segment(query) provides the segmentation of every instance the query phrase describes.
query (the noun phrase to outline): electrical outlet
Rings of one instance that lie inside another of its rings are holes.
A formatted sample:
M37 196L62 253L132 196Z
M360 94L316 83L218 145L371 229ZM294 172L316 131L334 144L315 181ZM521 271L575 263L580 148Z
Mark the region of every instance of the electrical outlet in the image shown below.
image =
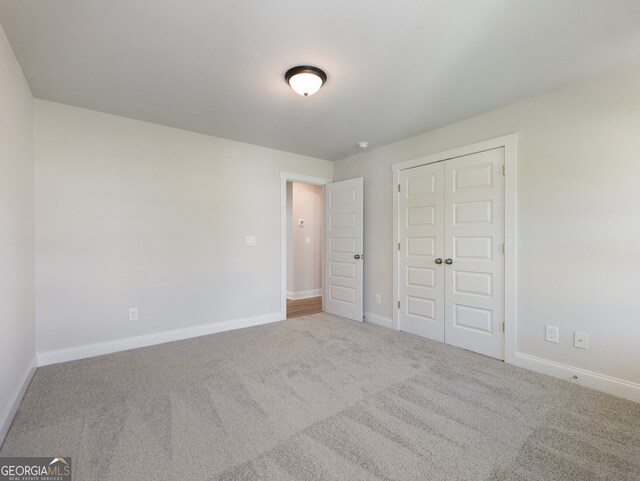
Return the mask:
M138 321L139 319L139 312L138 308L129 308L129 321Z
M546 341L549 342L558 343L559 341L559 332L558 327L546 325L545 328L545 333Z
M588 349L588 334L584 332L576 331L574 333L574 347L577 348L584 349Z
M247 235L245 239L245 245L248 246L256 246L256 237L252 235Z
M379 293L375 293L375 304L381 304L381 294Z

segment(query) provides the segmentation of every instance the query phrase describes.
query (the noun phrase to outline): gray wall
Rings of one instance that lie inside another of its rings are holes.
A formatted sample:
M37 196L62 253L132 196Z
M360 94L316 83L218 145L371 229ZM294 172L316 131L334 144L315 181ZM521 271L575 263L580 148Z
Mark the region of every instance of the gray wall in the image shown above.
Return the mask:
M291 268L292 284L288 290L294 298L301 298L321 295L322 281L323 211L324 198L322 186L299 183L292 183L292 219L290 248L291 252ZM300 227L297 221L304 218L304 226ZM310 244L306 243L306 238L310 238Z
M34 366L35 358L34 302L34 213L33 190L33 98L3 30L0 26L0 293L0 444L6 433L23 386Z
M76 346L265 315L280 316L280 171L331 178L333 166L330 162L39 100L35 104L36 253L36 314L38 354ZM128 321L128 307L139 307L140 321ZM256 236L255 247L244 246L247 234Z

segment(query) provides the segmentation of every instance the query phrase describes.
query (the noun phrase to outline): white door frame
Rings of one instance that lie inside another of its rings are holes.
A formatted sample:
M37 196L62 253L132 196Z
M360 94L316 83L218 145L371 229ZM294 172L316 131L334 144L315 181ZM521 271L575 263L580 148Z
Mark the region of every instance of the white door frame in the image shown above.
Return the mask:
M514 133L500 137L398 163L392 164L393 178L393 248L393 328L399 331L399 313L397 307L399 299L399 263L397 246L399 241L398 235L399 223L399 194L396 189L399 184L399 172L403 170L466 155L499 148L504 148L505 162L505 317L505 362L513 364L515 360L516 346L516 217L517 144L518 134Z
M287 182L295 182L323 186L334 181L331 179L319 177L315 177L302 174L287 172L280 172L281 186L281 256L280 263L281 267L280 272L281 283L280 294L280 320L286 320L287 304L286 292L287 282L287 214L286 209L287 205L286 186ZM324 249L321 249L322 280L323 290L324 288ZM323 310L324 308L324 295L323 297Z

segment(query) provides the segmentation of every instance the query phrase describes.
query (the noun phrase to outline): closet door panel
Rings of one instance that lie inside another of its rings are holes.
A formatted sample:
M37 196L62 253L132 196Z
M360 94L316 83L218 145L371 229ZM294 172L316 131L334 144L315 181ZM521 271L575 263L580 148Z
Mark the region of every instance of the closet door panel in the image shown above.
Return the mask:
M400 172L399 229L400 248L399 257L399 298L400 302L399 315L399 329L438 341L444 342L444 264L435 262L444 256L444 167L442 163L437 163L406 170Z
M445 215L444 226L445 248L445 343L450 344L504 360L504 255L503 251L504 235L504 149L495 149L445 161Z

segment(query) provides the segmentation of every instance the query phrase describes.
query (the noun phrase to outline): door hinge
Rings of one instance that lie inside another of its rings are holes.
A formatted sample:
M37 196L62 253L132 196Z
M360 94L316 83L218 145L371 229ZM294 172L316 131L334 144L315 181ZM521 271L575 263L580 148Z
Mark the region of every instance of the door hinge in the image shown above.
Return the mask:
M401 192L401 184L398 184L397 189L398 192Z
M502 332L505 332L505 324L503 321L502 326Z
M399 241L397 247L400 252L401 249L401 244Z
M506 247L504 242L502 245L502 253L505 254L506 252Z
M503 164L502 172L503 176L506 176L506 165Z
M397 304L397 308L400 309L400 301L398 301Z

